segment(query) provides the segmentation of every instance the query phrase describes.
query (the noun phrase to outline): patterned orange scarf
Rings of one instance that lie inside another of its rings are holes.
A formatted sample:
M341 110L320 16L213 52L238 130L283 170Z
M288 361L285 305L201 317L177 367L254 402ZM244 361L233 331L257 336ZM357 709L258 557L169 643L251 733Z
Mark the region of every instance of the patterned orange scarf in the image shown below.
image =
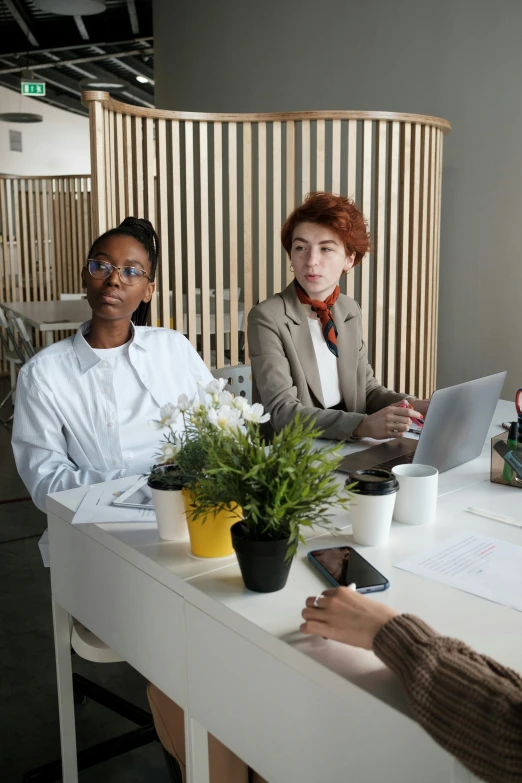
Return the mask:
M296 293L300 302L307 305L310 305L312 309L319 317L324 338L330 351L338 358L337 339L338 332L331 311L331 309L337 300L340 293L340 289L337 285L332 293L323 301L311 299L301 285L295 280Z

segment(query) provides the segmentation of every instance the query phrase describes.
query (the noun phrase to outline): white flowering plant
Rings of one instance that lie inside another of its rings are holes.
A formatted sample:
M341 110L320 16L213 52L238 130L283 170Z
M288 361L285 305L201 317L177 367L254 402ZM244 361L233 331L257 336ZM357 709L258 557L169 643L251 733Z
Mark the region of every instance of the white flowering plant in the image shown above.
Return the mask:
M206 470L207 452L221 432L230 438L240 432L246 434L249 425L267 422L270 414L265 414L260 404L249 405L245 398L233 395L225 389L226 379L215 379L206 385L200 383L197 394L191 401L186 394L180 395L176 404L168 403L160 409L159 418L150 422L151 426L165 431L161 449L152 472L157 483L163 483L165 488L171 483L193 489L200 481ZM183 422L183 431L177 432L177 424L180 416Z
M353 496L350 488L342 487L334 472L341 459L341 444L329 445L317 451L315 441L321 435L313 421L298 415L272 439L268 447L259 426L271 418L260 403L250 405L243 397L235 397L223 389L227 381L215 380L205 386L201 386L198 394L191 402L182 394L176 406L166 406L160 410L160 419L154 425L168 430L162 449L162 464L177 464L184 477L185 485L193 490L192 519L204 518L209 512L236 509L246 538L259 541L289 540L287 557L292 558L302 537L301 528L316 525L329 526L329 516L335 507L347 507ZM174 422L181 413L186 431L179 436L173 431Z

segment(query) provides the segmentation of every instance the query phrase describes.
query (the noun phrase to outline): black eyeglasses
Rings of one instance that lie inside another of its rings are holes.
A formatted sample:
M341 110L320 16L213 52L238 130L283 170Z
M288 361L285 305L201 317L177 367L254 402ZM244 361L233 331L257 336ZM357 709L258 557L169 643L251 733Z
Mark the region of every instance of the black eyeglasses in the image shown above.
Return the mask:
M88 259L86 263L86 267L93 278L102 280L110 277L115 269L117 270L120 280L122 284L132 286L137 284L144 278L151 279L143 269L137 267L129 266L116 267L108 262L94 259Z

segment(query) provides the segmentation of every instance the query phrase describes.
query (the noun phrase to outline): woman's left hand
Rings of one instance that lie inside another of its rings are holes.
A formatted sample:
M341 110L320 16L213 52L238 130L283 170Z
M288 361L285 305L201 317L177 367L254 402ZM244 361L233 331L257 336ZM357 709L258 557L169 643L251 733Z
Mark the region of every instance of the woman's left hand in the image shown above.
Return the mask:
M320 636L336 640L352 646L372 649L374 637L383 625L398 613L392 608L361 595L351 589L344 587L325 590L320 596L308 598L302 616L305 621L299 628L302 633Z
M430 402L428 398L423 400L410 400L410 404L412 405L413 409L425 416L427 412Z

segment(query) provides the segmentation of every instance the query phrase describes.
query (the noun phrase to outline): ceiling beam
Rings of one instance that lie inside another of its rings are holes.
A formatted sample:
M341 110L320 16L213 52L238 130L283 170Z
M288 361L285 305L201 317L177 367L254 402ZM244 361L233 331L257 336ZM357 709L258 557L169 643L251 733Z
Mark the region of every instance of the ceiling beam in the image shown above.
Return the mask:
M83 20L82 16L75 15L74 20L82 39L87 41L90 40L90 37Z
M135 35L139 35L139 23L136 9L135 0L127 0L127 5L130 21L132 33Z
M119 52L107 54L91 56L62 61L61 62L62 65L75 64L90 62L125 58L143 54L145 50L132 50L128 52ZM42 64L31 64L30 67L32 71L38 71L50 68L55 67L55 63L46 63ZM27 65L5 69L1 69L0 74L14 73L23 70Z
M153 41L153 36L145 36L122 41L91 43L74 44L69 46L56 47L52 48L43 48L29 51L25 50L16 52L2 53L0 57L16 57L27 54L44 54L57 52L70 51L87 48L94 47L134 45L141 42L148 42ZM5 0L6 3L14 1L12 0ZM141 51L145 51L144 47Z
M5 5L10 12L29 42L34 47L38 47L39 44L31 28L29 19L24 8L19 4L18 0L5 0Z
M155 85L153 69L148 65L140 60L135 59L131 56L124 61L120 62L119 65L126 70L135 75L141 75L146 77L151 85ZM112 57L111 53L108 57Z

